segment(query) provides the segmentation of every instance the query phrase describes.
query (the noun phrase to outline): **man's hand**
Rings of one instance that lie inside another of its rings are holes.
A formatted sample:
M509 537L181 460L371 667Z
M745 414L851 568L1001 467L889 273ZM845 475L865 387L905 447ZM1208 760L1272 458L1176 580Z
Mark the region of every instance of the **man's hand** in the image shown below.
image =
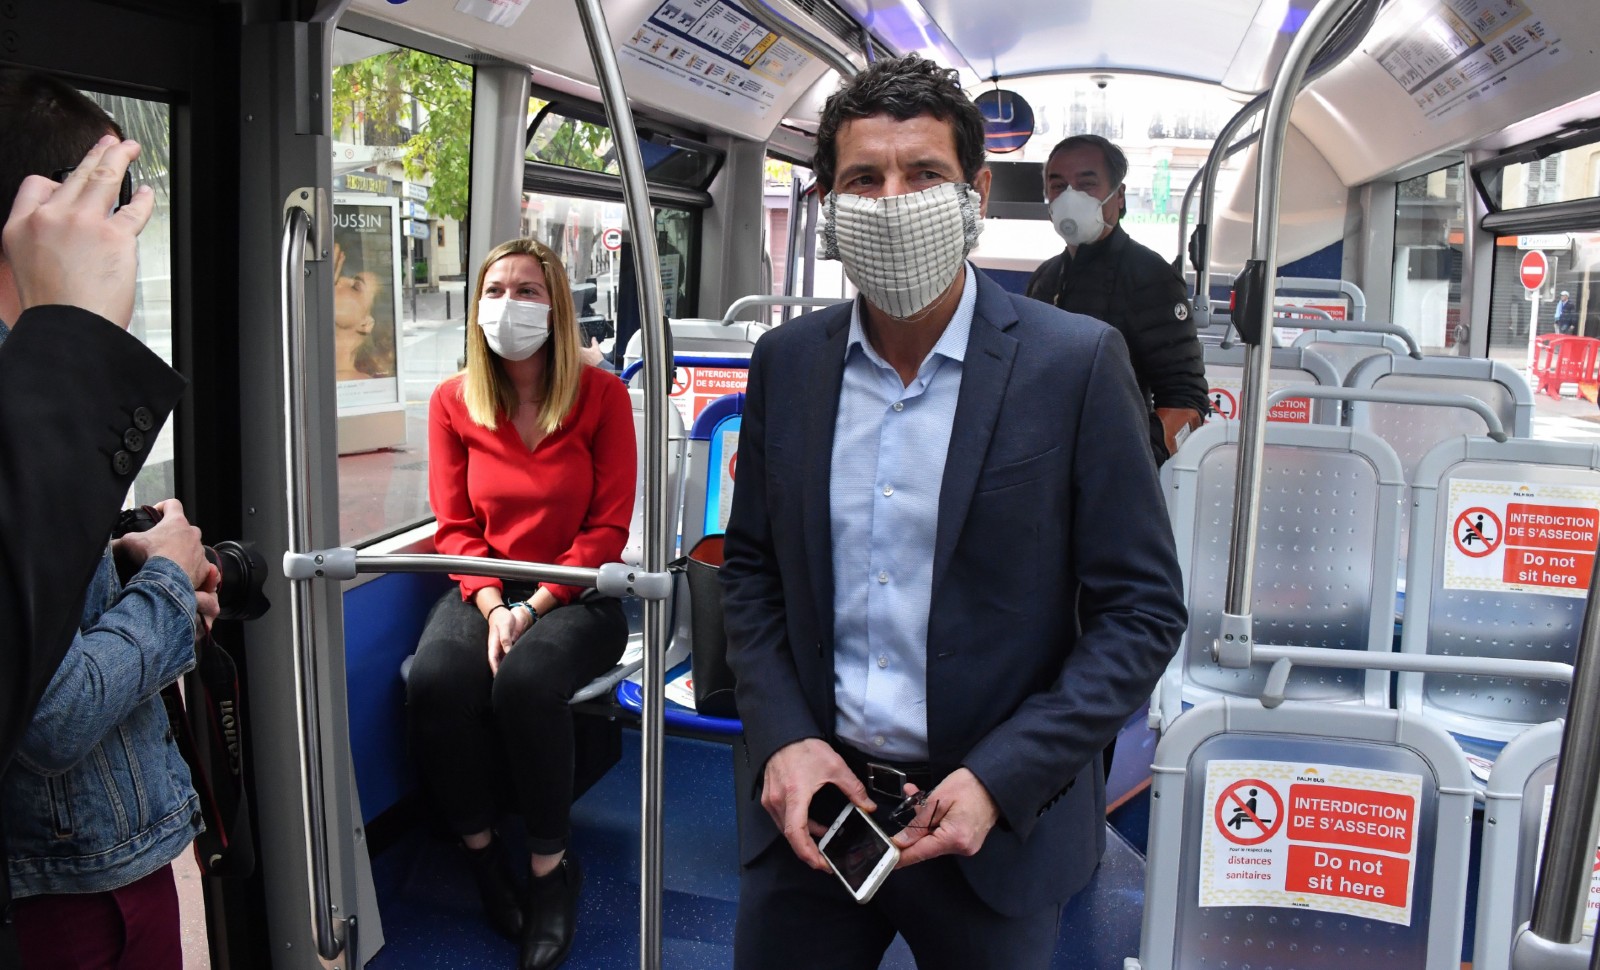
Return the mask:
M777 751L768 761L765 768L761 803L773 819L799 859L816 870L828 871L828 866L816 844L816 838L826 830L810 821L808 814L811 801L824 784L833 784L863 811L872 812L876 806L868 797L865 789L837 752L820 739L810 738L789 744Z
M42 176L29 176L20 187L0 240L14 276L21 309L54 304L76 306L102 316L125 329L132 317L137 267L137 238L153 211L153 194L148 186L139 186L130 204L114 212L124 172L141 151L134 141L118 142L109 134L99 141L61 186Z
M1169 456L1176 454L1179 445L1178 434L1186 428L1192 431L1203 424L1204 418L1198 411L1185 408L1157 408L1155 412L1163 428L1165 445Z
M599 366L605 359L598 340L590 336L587 343L580 348L580 359L583 364L590 366Z
M179 502L175 499L168 499L153 507L161 512L161 519L146 531L129 533L113 543L113 551L118 560L135 569L140 568L152 557L167 558L183 569L196 592L215 593L220 578L216 568L206 559L199 528L189 523Z
M910 824L892 839L901 852L897 869L943 855L972 856L980 849L999 817L998 809L988 791L970 770L959 767L931 791ZM906 785L907 795L915 792L914 786Z

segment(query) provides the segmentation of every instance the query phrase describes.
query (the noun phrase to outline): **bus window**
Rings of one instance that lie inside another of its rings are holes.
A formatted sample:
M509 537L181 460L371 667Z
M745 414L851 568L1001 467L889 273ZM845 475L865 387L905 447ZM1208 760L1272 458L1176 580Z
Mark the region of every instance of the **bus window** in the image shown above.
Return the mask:
M606 333L600 340L608 355L613 347L620 308L636 299L622 289L625 279L632 280L631 256L625 205L620 201L606 201L536 192L523 193L523 232L549 245L560 256L573 290L574 306L580 321L594 334ZM667 316L677 318L695 316L697 305L698 212L661 206L655 209L656 240Z
M428 517L426 462L428 401L435 386L458 369L465 340L466 241L462 223L468 211L473 70L471 66L340 30L335 34L333 79L335 242L335 362L339 424L340 538L345 543L362 543L406 529Z
M129 331L169 364L173 363L172 195L170 135L172 114L168 104L84 91L117 122L125 136L141 143L141 157L134 162L132 174L135 184L150 184L156 201L151 219L138 238L139 271L134 309ZM134 484L132 504L152 504L177 494L177 480L173 442L176 413L150 447L150 455Z
M1461 318L1462 250L1464 226L1464 163L1398 182L1395 221L1395 257L1391 320L1409 329L1426 354L1468 355L1467 328Z

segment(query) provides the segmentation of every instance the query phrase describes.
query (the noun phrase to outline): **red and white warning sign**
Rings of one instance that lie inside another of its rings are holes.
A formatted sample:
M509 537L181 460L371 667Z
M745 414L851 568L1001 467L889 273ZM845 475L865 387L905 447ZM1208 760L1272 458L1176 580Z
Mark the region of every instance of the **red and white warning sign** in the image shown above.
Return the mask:
M1423 782L1420 775L1323 765L1252 761L1215 761L1208 764L1198 900L1200 906L1272 906L1333 912L1410 926L1416 852L1417 815Z
M1522 484L1461 479L1451 483L1446 513L1451 532L1442 547L1445 558L1443 588L1538 593L1576 598L1586 597L1593 570L1596 546L1600 536L1600 488L1576 485Z
M686 427L690 426L712 401L728 394L744 392L748 381L748 372L745 368L723 367L680 367L675 368L669 398L680 413Z
M1343 297L1293 297L1279 296L1274 299L1277 313L1292 313L1298 309L1310 309L1324 311L1334 320L1345 320L1348 315L1347 305ZM1302 319L1276 319L1274 325L1275 346L1291 346L1305 329L1317 329L1317 319L1309 316Z
M1600 849L1597 849L1591 869L1591 878L1587 897L1583 927L1583 936L1595 936L1600 914ZM1553 785L1545 785L1544 796L1538 842L1539 846L1544 846L1553 799ZM1542 853L1534 853L1535 869L1534 874L1536 881L1542 861Z
M1239 380L1219 378L1213 381L1207 393L1214 417L1224 420L1236 420L1239 415L1239 403L1242 398ZM1268 420L1272 422L1304 424L1311 423L1311 399L1298 397L1286 399L1274 405L1268 412ZM1269 394L1298 383L1304 383L1297 381L1269 381Z

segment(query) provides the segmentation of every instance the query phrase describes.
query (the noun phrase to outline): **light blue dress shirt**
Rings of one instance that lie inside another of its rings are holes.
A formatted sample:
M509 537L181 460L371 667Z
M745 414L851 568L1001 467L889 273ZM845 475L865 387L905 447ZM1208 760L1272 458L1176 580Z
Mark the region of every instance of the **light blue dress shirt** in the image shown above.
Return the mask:
M858 299L852 312L831 460L830 499L834 591L834 663L837 736L862 751L894 761L915 762L927 760L926 649L939 498L976 299L976 275L968 264L956 312L908 387L865 337Z

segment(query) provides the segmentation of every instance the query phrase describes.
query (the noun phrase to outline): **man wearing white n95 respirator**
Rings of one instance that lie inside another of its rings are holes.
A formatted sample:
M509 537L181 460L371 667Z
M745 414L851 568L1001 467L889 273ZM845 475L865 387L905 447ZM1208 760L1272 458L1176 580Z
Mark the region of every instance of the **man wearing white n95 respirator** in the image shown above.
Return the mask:
M1150 408L1150 442L1158 463L1164 462L1209 410L1202 357L1184 281L1157 253L1131 239L1119 223L1125 210L1126 155L1109 140L1096 135L1074 135L1057 144L1043 170L1052 223L1067 245L1063 252L1042 263L1029 280L1026 295L1065 310L1094 317L1116 327L1127 343L1141 392Z
M825 190L822 252L840 260L860 299L801 317L764 335L753 354L723 573L728 654L755 785L741 796L741 888L734 949L736 968L874 968L896 933L905 937L921 968L1048 967L1062 904L1088 881L1104 846L1104 788L1098 754L1159 678L1185 625L1179 573L1146 436L1146 415L1121 336L1102 323L1009 294L964 259L976 242L991 174L983 168L982 117L948 70L915 56L877 61L827 101L812 166ZM894 837L900 863L862 904L836 880L816 842L848 799Z

